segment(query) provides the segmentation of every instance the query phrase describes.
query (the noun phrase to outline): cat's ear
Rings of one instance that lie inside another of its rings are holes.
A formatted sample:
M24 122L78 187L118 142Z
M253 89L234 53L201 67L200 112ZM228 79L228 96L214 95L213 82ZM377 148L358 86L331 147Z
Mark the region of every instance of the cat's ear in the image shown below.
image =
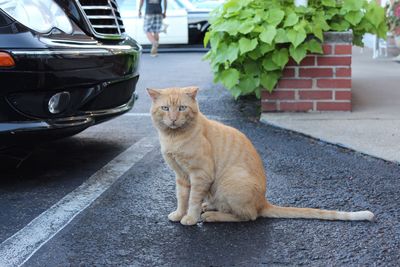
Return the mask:
M147 88L148 89L146 89L149 95L152 99L154 102L161 94L161 92L159 90Z
M195 100L196 97L199 89L198 87L187 87L186 89L185 87L186 93L186 94L194 100Z

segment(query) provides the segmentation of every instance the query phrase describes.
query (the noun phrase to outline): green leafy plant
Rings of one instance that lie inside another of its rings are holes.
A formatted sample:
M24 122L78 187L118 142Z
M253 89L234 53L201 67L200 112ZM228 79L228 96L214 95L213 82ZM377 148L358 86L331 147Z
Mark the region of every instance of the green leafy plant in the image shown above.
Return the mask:
M309 0L308 7L296 7L292 0L228 0L224 5L212 12L210 21L211 25L204 39L204 46L210 44L211 48L204 58L210 61L212 70L214 74L214 82L221 82L232 94L236 98L242 95L255 94L259 99L262 87L272 92L282 74L283 70L291 57L299 64L308 53L322 53L323 33L327 31L353 31L353 44L363 46L362 37L366 32L376 34L381 37L385 37L387 32L384 9L373 1L369 2L365 0Z

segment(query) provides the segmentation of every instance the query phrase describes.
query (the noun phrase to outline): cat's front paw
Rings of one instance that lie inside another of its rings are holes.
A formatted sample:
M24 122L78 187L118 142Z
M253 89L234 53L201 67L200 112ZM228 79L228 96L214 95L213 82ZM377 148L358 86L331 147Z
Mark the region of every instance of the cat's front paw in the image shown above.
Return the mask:
M184 216L184 214L178 211L173 211L175 212L171 212L168 216L168 218L170 221L177 222L181 221L181 220Z
M193 217L189 215L185 215L181 220L182 221L180 221L182 225L193 225L197 224L198 220L198 219Z

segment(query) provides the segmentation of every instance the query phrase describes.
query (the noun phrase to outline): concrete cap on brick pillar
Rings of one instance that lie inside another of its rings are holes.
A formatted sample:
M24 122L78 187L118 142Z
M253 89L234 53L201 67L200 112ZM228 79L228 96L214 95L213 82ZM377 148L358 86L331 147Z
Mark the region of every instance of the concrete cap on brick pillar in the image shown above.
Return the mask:
M324 42L327 43L352 43L353 35L351 31L346 31L348 32L325 32L324 35Z

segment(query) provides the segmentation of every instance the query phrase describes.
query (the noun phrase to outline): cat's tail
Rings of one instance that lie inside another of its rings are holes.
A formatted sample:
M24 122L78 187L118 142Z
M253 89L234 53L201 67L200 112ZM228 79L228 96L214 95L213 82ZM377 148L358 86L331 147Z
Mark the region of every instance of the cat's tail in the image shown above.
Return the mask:
M325 210L310 208L281 207L273 205L266 201L265 206L260 215L261 217L274 218L297 218L312 219L331 220L335 220L358 221L363 220L374 221L374 214L369 211L348 212L338 211Z

